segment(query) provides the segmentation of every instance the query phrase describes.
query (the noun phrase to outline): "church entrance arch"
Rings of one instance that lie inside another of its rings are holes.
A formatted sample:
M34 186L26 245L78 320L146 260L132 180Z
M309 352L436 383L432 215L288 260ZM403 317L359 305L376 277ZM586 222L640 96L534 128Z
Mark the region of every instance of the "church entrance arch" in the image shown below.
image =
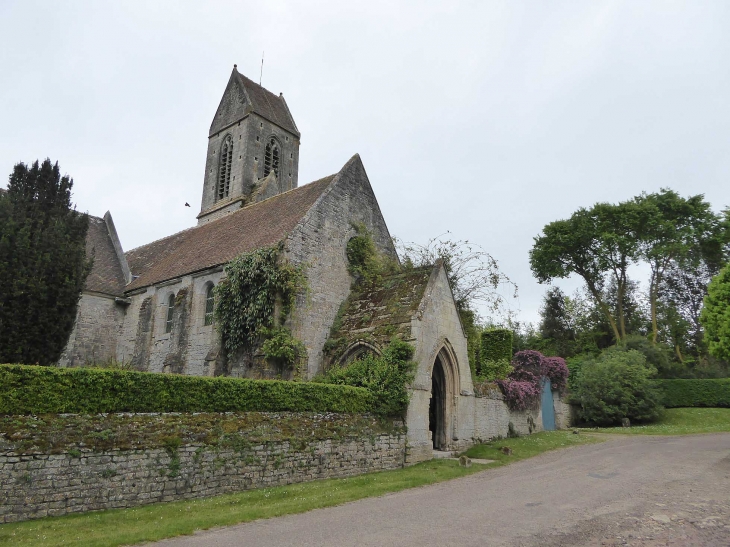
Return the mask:
M454 360L452 354L445 345L436 355L431 372L431 397L429 407L429 427L434 450L447 450L452 437L453 421L453 412L457 379L455 372Z

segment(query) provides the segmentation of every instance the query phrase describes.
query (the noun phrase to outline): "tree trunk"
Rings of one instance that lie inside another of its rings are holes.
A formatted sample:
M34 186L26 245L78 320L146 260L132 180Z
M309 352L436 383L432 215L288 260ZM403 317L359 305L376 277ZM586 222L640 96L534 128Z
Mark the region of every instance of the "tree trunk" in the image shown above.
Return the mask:
M657 304L657 289L659 281L656 267L653 267L650 279L649 295L650 297L650 311L652 327L652 345L656 345L658 338Z
M619 330L615 319L611 313L609 307L605 303L601 297L600 293L597 289L592 283L588 283L588 287L598 306L604 314L608 320L613 332L614 336L617 341L620 340Z
M626 332L624 308L624 299L626 291L626 280L625 269L617 278L617 308L620 331L620 336L617 340L617 343L623 341L626 337Z

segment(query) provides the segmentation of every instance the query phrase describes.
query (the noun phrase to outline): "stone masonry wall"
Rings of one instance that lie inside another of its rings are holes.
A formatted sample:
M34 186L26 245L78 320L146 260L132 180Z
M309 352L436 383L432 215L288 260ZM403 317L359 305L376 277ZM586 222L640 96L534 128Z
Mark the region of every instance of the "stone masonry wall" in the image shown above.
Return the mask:
M473 432L473 387L469 366L466 340L445 272L443 267L436 267L433 272L426 288L423 300L411 322L412 337L415 341L414 361L418 364L412 386L413 394L407 412L408 439L411 450L408 460L416 462L432 457L433 442L429 428L429 409L431 394L433 368L438 354L442 354L442 361L447 373L446 434L448 447L455 449L472 444ZM445 357L441 352L446 351Z
M539 406L536 410L518 411L510 410L504 401L501 393L493 392L483 396L474 397L474 425L473 436L475 441L484 441L498 437L508 437L510 422L513 426L514 432L522 435L526 435L537 432L542 431L542 416Z
M307 293L298 299L294 312L291 326L294 336L303 341L308 352L307 379L311 378L321 371L323 356L322 350L339 309L350 292L352 278L349 274L346 247L349 240L357 234L353 224L362 222L370 232L377 247L386 254L395 259L396 255L391 238L359 156L355 156L342 169L330 187L320 198L286 240L287 257L295 263L304 264L308 287Z
M403 466L405 453L405 434L390 433L376 436L321 440L302 444L285 441L239 449L220 449L200 444L144 450L70 451L58 454L38 453L19 454L9 450L0 450L0 484L2 491L0 510L0 522L10 522L86 511L137 506L152 503L204 497L262 487L270 487L327 478L340 478L378 470L395 469Z
M284 191L298 187L299 138L262 117L252 113L222 130L210 136L208 145L203 192L201 203L201 214L216 205L216 191L218 178L220 149L225 138L230 135L233 142L233 151L230 190L229 198L225 198L220 203L230 200L234 200L242 196L248 197L254 188L264 177L264 159L266 142L272 136L276 138L281 146L279 176L280 186ZM225 208L208 217L207 215L199 219L198 225L203 224L239 208L242 204L238 203L231 208ZM222 100L239 100L229 95L228 89Z
M117 343L125 313L125 308L115 302L113 297L83 293L79 302L76 319L73 330L66 347L59 361L59 366L81 366L90 362L101 363L114 359L117 351Z
M176 372L191 375L213 376L215 369L215 358L218 354L220 338L215 331L215 325L204 325L206 296L208 287L219 283L223 273L217 270L193 276L184 276L178 283L149 287L144 293L133 295L122 329L116 357L118 361L132 362L137 369L153 372ZM175 296L172 332L166 333L166 322L169 295Z

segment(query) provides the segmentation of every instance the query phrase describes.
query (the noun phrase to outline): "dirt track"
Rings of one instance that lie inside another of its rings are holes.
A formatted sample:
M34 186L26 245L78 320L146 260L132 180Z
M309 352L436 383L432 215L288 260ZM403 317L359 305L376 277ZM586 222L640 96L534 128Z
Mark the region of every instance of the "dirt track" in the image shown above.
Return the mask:
M666 546L730 546L730 433L677 437L657 437L641 436L614 438L602 444L582 446L553 452L512 465L447 482L306 513L239 525L160 542L159 547L226 546L230 545L291 547L326 546L514 546L633 545L645 547Z

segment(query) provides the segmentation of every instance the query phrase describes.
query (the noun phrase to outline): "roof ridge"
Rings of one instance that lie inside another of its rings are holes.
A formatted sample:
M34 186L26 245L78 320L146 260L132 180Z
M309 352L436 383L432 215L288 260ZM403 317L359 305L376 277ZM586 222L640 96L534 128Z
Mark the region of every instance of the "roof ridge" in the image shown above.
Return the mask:
M204 226L215 223L230 217L232 215L224 215L205 224L193 226L179 231L170 235L157 239L129 250L124 253L126 255L133 252L168 239L172 238L189 231L195 230ZM331 174L329 175L295 188L286 191L261 201L250 204L230 214L235 214L245 210L250 210L258 205L269 202L272 200L281 196L289 194L295 191L323 181L328 178L333 178L336 174ZM103 221L103 217L99 219Z
M240 72L237 71L238 75L244 80L243 84L247 84L249 83L263 90L267 93L271 95L276 98L278 98L276 94L264 87L260 84L258 84Z
M133 252L143 248L154 244L174 237L186 232L196 229L201 226L194 226L181 230L170 235L157 239L129 250L125 252L125 256Z
M309 186L315 184L322 182L326 179L335 177L338 173L334 173L321 178L310 182L300 186L285 191L260 201L259 201L246 205L237 211L235 211L236 213L242 210L249 210L254 207L261 204L269 202L274 199L284 196L301 189ZM214 222L225 217L221 217L210 222Z

